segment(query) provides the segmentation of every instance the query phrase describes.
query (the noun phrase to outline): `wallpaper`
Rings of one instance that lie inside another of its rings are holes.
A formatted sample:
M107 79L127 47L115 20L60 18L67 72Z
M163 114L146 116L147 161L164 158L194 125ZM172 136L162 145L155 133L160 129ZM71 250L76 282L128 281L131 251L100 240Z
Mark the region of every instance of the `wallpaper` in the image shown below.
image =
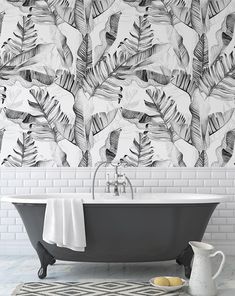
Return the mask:
M115 162L120 160L125 166L174 167L234 167L235 117L235 55L234 51L235 41L235 1L225 0L0 0L0 164L6 167L53 167L68 166L75 167L94 166L101 161Z

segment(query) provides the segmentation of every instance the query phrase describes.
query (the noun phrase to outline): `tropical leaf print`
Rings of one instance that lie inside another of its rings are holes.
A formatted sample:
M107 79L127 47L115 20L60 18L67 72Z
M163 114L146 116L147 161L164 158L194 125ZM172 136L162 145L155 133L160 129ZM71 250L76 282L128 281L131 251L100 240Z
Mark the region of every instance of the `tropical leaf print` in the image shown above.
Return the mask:
M208 158L207 154L205 150L203 150L199 155L198 159L195 165L195 167L208 167L209 161L208 163Z
M153 147L151 146L151 142L147 135L142 133L139 133L138 137L133 140L133 146L130 150L130 155L125 155L121 161L126 165L133 167L144 166L146 167L155 166L155 162L153 161L154 151Z
M141 166L168 167L203 167L218 166L225 167L234 166L235 94L234 32L235 22L235 2L230 0L52 0L6 0L1 4L0 19L0 151L3 166L66 166L81 167L94 166L101 161L116 162L122 160L123 165L135 167ZM19 138L15 148L13 143Z
M2 143L4 135L5 130L6 129L2 128L0 130L0 152L1 154Z
M208 129L209 135L211 135L215 133L227 124L234 115L234 113L235 109L233 108L223 113L221 112L214 113L210 115L209 114Z
M69 124L69 119L63 112L59 104L59 101L55 99L50 97L48 92L46 92L42 89L35 90L33 88L30 92L34 99L34 101L27 101L31 107L39 112L39 114L43 116L45 120L42 124L36 123L32 123L30 131L31 131L33 138L43 140L50 140L54 139L57 143L58 132L56 128L56 122L61 122L65 124Z
M132 123L136 124L137 127L141 129L141 128L145 128L147 124L151 122L153 120L151 119L157 116L150 116L147 114L142 112L129 110L127 109L122 109L122 114L123 118L127 120Z
M187 72L176 70L172 72L171 83L180 89L184 91L191 96L194 92L196 88L196 83L192 77L192 75L187 73Z
M0 11L0 35L1 37L2 25L3 21L5 14L6 13L2 11L1 13Z
M112 162L115 158L117 153L119 140L120 134L122 130L123 129L118 129L110 132L105 142L105 145L100 149L100 153L102 161Z
M115 109L107 113L105 112L97 113L93 115L90 121L91 129L93 136L97 135L99 133L109 125L114 119L115 118L118 111L118 109Z
M200 90L204 92L207 96L207 97L211 96L220 100L228 100L234 101L235 89L234 79L235 77L235 65L234 54L232 51L229 55L225 54L218 59L205 73L204 77L200 81L199 86Z
M205 33L203 33L200 38L194 50L193 67L193 78L196 83L197 84L202 77L206 70L208 69L209 65L208 46L208 42L207 37Z
M76 79L78 84L82 84L83 80L86 76L87 72L88 72L89 68L92 68L92 48L91 39L89 34L86 34L84 37L80 46L77 53L76 70Z
M209 10L208 14L209 12L209 18L213 18L215 16L223 10L230 4L231 0L210 0L209 3L208 12Z
M224 21L223 22L221 27L216 33L217 44L211 48L211 60L214 61L220 57L220 56L226 49L231 43L232 39L233 39L235 22L235 13L230 13L232 14L227 15Z
M107 51L108 53L109 48L112 46L116 39L118 31L118 27L120 19L122 13L119 10L119 12L112 14L108 19L106 23L106 25L102 32L100 34L100 39L102 40L102 44L97 46L95 49L94 53L96 57L95 60L96 61L100 60Z
M36 145L35 147L35 142L29 134L23 132L22 137L23 138L18 138L17 142L17 146L13 149L12 155L11 153L7 158L3 160L2 165L6 166L7 167L28 167L37 166L37 161L38 153Z
M94 0L92 4L92 14L93 18L95 18L99 16L112 6L112 4L116 1L114 0Z
M234 151L235 137L235 129L234 129L227 132L222 141L221 146L218 147L216 151L218 161L212 165L217 166L223 167L228 163L233 155Z
M169 97L167 97L165 93L157 90L158 91L151 92L150 90L146 90L147 93L153 102L145 101L146 106L154 111L155 115L159 118L159 124L154 124L148 125L148 129L147 129L150 133L150 135L153 134L153 137L158 138L166 139L174 141L174 134L176 130L173 126L181 126L185 123L185 119L183 115L177 110L177 106L174 101L174 100ZM174 125L171 124L174 123Z
M12 56L16 56L19 54L23 53L24 51L28 51L36 47L36 43L38 35L37 36L37 31L35 30L35 26L31 19L31 17L27 16L22 16L22 21L17 23L17 27L18 31L13 33L14 37L13 38L9 38L9 40L3 44L3 50L10 52Z

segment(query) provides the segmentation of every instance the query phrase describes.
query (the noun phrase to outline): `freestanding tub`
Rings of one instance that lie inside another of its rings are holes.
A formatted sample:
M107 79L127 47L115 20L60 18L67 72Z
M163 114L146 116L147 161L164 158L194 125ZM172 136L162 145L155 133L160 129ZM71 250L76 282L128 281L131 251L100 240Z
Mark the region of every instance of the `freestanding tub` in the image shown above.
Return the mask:
M7 196L1 200L13 203L20 215L23 221L30 240L39 257L41 264L38 274L41 279L47 276L47 266L55 263L56 259L69 261L92 262L145 262L171 260L176 259L177 263L184 265L186 277L189 277L191 271L190 266L193 254L191 249L188 245L188 241L201 241L210 218L214 210L219 203L224 201L226 197L215 195L189 194L163 194L165 193L135 195L135 199L125 198L114 198L104 193L92 201L91 194L54 194ZM78 252L65 248L58 247L43 241L42 236L45 210L47 199L53 197L81 197L84 202L84 209L87 246L84 252Z

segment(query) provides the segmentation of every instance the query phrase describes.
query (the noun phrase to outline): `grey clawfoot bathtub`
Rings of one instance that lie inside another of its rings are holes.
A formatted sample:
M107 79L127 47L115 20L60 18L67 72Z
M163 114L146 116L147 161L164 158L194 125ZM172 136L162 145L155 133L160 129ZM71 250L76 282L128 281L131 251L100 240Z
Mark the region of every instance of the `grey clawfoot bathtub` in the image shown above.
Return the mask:
M210 218L216 206L227 198L216 195L182 194L159 194L147 194L135 196L134 200L123 198L116 199L102 198L102 194L96 200L92 200L91 195L77 194L65 194L17 196L4 197L4 201L12 202L18 211L22 219L32 245L37 252L41 265L38 274L39 278L45 278L47 274L47 265L54 264L56 260L60 260L86 262L146 262L172 260L175 259L178 264L184 265L186 277L189 277L191 271L190 266L193 254L191 248L188 247L188 241L201 241ZM42 237L46 200L51 197L82 197L84 201L84 209L87 246L84 252L78 252L65 248L58 247L43 241Z

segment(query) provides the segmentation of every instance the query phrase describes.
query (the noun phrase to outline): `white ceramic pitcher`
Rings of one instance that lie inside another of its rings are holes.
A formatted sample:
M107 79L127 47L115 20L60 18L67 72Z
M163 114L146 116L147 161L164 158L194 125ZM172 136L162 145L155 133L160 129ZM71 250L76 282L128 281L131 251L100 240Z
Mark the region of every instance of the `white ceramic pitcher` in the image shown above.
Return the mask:
M192 270L190 279L189 284L189 291L190 295L195 296L213 296L217 295L217 291L216 287L215 280L221 272L225 262L225 254L221 251L217 251L213 253L214 248L212 245L200 242L192 241L189 243L193 249L194 255ZM212 276L211 257L215 257L217 255L222 255L222 260L220 266L217 272Z

